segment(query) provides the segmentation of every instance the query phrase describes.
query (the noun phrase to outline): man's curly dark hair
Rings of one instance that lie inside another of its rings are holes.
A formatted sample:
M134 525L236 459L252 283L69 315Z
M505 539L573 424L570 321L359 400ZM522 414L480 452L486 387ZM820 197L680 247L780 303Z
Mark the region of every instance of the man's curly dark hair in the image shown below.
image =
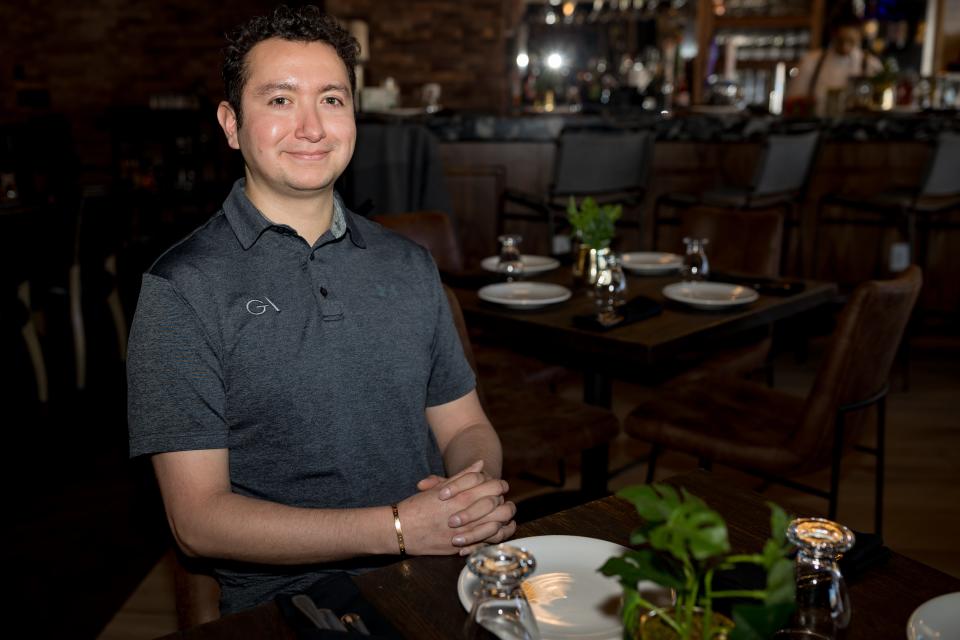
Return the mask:
M331 45L346 67L352 93L356 87L356 75L355 68L360 50L358 41L332 17L321 12L316 6L308 5L292 9L281 4L269 15L255 17L240 25L227 35L228 45L225 50L222 72L227 99L236 114L238 128L242 123L241 95L249 76L247 65L247 55L256 44L271 38L278 38L295 42L322 42Z

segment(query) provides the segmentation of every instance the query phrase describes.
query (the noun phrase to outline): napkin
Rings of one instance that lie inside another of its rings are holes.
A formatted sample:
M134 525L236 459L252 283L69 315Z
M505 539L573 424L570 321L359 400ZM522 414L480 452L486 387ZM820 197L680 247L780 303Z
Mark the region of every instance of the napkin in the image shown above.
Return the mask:
M890 549L884 546L882 537L876 534L855 532L855 545L841 557L838 563L842 574L847 581L855 580L865 572L874 567L887 561L891 555Z
M603 324L598 321L596 314L578 315L573 317L573 325L582 329L602 332L617 328L658 315L662 312L662 305L653 299L643 296L637 296L616 310L622 319L610 324Z
M331 609L339 617L347 613L359 614L372 635L366 636L352 630L347 632L330 630L319 630L292 602L293 594L284 594L277 596L276 602L285 620L296 633L298 638L305 640L344 640L348 638L367 638L371 640L392 640L402 638L388 621L381 616L374 606L361 595L357 587L346 573L336 573L321 579L305 591L318 607Z
M787 297L801 292L805 289L805 285L802 281L786 280L780 279L712 271L710 277L711 281L721 282L740 285L751 288L764 295Z

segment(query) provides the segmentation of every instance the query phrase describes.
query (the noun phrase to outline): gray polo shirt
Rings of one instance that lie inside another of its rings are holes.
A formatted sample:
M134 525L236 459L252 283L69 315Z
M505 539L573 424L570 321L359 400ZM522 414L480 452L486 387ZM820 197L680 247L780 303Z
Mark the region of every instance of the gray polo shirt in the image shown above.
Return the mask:
M336 224L311 247L290 227L270 223L249 201L239 180L217 215L166 253L145 274L130 339L128 362L128 412L131 456L181 450L229 448L230 480L235 493L301 507L346 508L389 504L416 493L416 482L431 473L443 473L442 458L425 417L425 408L459 399L474 388L474 377L465 357L433 262L427 250L342 208L343 225ZM306 588L326 567L289 568L223 564L216 569L222 585L224 613L252 606L281 592Z

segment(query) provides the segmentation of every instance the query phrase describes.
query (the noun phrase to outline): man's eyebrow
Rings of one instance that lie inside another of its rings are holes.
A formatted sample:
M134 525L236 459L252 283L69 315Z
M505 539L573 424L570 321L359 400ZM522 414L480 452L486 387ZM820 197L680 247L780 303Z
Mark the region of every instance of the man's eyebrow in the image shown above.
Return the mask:
M255 91L255 95L262 96L277 91L296 91L297 87L296 83L286 82L271 82L259 86Z
M298 85L292 82L284 81L282 82L270 82L259 86L255 91L254 95L259 96L263 96L278 91L283 91L294 92L298 90ZM338 91L345 94L350 94L346 85L339 83L329 83L320 88L320 92L323 93L331 91Z

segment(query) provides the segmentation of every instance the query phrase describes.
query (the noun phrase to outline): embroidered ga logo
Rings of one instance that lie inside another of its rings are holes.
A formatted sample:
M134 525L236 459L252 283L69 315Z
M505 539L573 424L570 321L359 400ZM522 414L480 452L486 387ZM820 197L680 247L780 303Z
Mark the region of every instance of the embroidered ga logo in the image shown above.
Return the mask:
M280 310L270 299L265 296L264 299L266 302L256 299L249 300L246 304L246 310L253 315L261 315L266 312L268 308L272 307L276 312L280 312Z
M379 298L395 298L398 294L398 290L395 284L386 285L380 284L375 285L375 295Z

